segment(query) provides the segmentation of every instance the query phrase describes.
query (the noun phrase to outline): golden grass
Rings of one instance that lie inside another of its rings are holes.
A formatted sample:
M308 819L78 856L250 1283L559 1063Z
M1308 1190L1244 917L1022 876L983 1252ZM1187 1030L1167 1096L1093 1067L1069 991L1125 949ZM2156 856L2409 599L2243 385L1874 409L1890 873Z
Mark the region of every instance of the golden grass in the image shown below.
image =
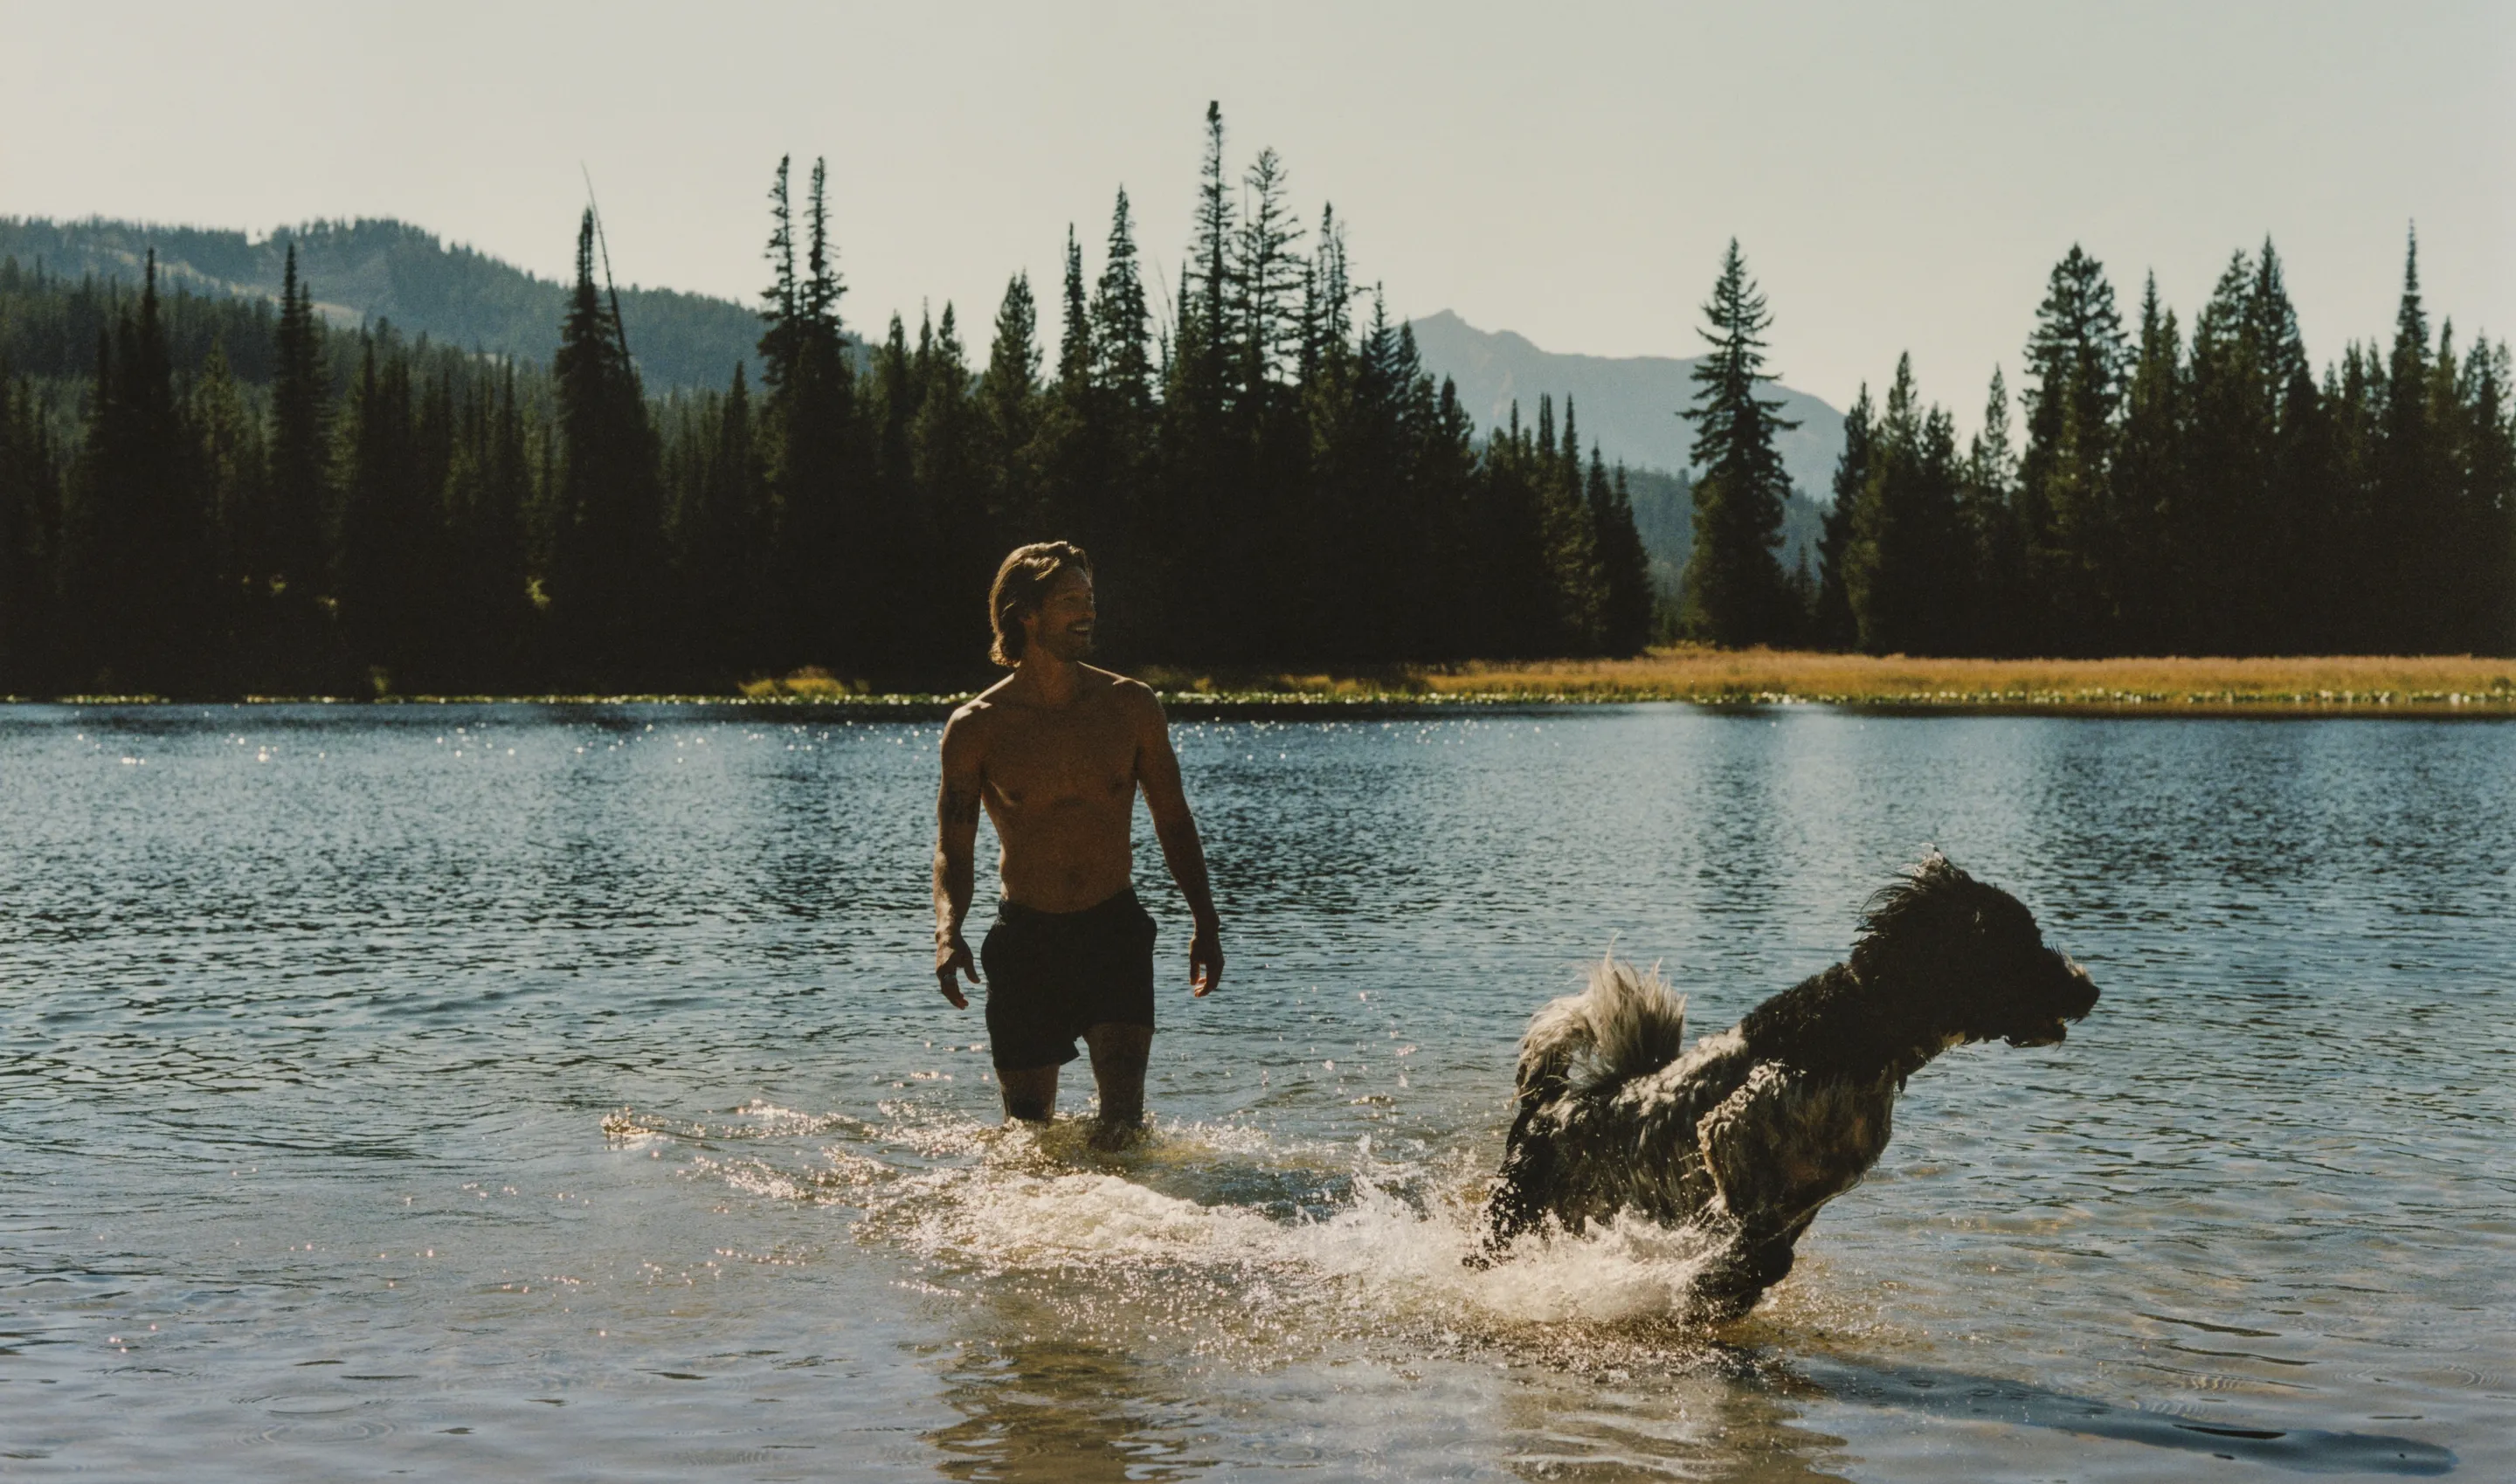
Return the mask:
M1758 649L1727 650L1678 645L1630 659L1470 663L1358 674L1256 673L1222 677L1157 669L1147 676L1158 688L1180 695L1259 699L1606 702L1672 700L1725 704L1800 702L2011 710L2327 712L2355 711L2516 712L2516 660L2453 656L2182 657L2066 660L1937 659Z
M2516 716L2516 659L2458 656L2164 657L2083 660L1938 659L1766 649L1725 650L1686 645L1660 648L1631 659L1491 662L1379 668L1342 673L1262 669L1207 671L1152 665L1133 671L1173 703L1333 707L1342 704L1560 704L1675 701L1726 705L1823 703L1903 709L2167 715L2282 715ZM837 704L911 711L949 710L969 693L896 693L812 668L739 683L735 695L377 696L388 701L719 701ZM77 704L147 703L160 697L82 695L56 698ZM247 701L338 700L333 697L248 696Z

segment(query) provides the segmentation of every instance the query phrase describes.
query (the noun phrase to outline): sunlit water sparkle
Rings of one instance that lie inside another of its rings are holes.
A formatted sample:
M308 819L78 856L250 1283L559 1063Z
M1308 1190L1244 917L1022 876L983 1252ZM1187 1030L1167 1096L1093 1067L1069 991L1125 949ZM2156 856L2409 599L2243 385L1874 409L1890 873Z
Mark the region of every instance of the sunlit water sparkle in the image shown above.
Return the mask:
M2516 1474L2516 1165L2506 1157L2516 966L2516 726L2486 723L2076 721L1646 708L1175 728L1227 911L1231 973L1211 1001L1185 995L1185 928L1146 834L1139 877L1165 927L1150 1139L1118 1156L1085 1147L1081 1063L1048 1131L997 1128L982 1018L942 1006L927 972L925 892L937 725L721 707L0 708L0 1476L1150 1479L1312 1470L1399 1478L2150 1478L2315 1472ZM1701 1034L1843 953L1860 898L1929 842L2022 895L2106 992L2064 1047L1960 1051L1914 1079L1884 1160L1803 1239L1800 1267L1746 1322L1709 1333L1681 1319L1694 1254L1685 1234L1621 1223L1479 1272L1461 1265L1480 1183L1498 1155L1518 1024L1605 947L1666 967Z

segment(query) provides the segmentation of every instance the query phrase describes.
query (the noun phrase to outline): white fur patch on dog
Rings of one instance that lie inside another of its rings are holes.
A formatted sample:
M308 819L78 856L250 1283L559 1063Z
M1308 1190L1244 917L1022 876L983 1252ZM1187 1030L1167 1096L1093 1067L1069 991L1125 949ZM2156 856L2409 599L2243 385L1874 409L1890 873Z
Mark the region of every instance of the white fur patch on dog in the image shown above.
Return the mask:
M1684 1035L1684 999L1674 993L1656 966L1646 971L1609 958L1592 968L1585 991L1549 1002L1534 1014L1522 1040L1517 1081L1524 1090L1543 1080L1560 1079L1572 1091L1586 1096L1601 1095L1669 1064L1679 1054Z

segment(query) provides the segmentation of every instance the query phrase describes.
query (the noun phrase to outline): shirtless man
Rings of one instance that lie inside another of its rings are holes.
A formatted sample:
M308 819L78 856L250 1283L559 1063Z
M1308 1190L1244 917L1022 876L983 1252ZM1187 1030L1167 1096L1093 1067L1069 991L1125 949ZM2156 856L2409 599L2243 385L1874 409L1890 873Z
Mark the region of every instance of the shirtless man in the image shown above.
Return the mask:
M938 987L954 1009L967 1009L959 975L987 985L985 1019L1007 1120L1046 1121L1054 1111L1060 1066L1075 1058L1078 1034L1088 1045L1101 1102L1095 1147L1117 1147L1142 1128L1144 1079L1153 1026L1153 923L1133 892L1131 824L1136 792L1142 786L1166 862L1194 916L1190 965L1193 993L1201 998L1218 985L1224 959L1201 848L1158 700L1143 683L1080 662L1091 650L1096 610L1089 557L1070 543L1052 542L1021 547L1004 560L989 596L995 661L1015 673L955 712L944 734L934 886ZM973 900L976 826L983 805L999 835L1002 894L976 966L962 930Z

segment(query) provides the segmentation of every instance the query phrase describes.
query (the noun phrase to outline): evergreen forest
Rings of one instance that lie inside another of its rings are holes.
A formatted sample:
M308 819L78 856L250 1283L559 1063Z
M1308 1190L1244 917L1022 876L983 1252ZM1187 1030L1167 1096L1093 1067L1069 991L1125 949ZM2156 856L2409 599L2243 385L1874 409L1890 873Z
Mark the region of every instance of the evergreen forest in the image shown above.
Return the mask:
M2431 333L2411 240L2391 344L2351 344L2319 374L2308 359L2275 245L2234 254L2187 333L2149 280L2128 332L2102 265L2076 246L2055 266L2025 350L2024 441L2014 439L2011 391L1995 369L1979 432L1960 448L1950 413L1923 401L1907 357L1875 401L1866 386L1850 414L1822 542L1822 574L1808 617L1816 643L1879 653L2072 656L2191 654L2516 653L2516 429L2505 342L2459 345L2450 320Z
M438 694L711 690L811 668L886 688L960 690L986 680L985 585L1012 545L1063 536L1095 555L1105 652L1121 664L1340 666L1636 653L1656 637L1947 655L2516 650L2516 444L2506 347L2430 331L2411 257L2395 339L2311 370L2272 246L2237 255L2187 337L2151 287L2128 333L2101 266L2075 247L2057 268L2026 349L2022 440L1999 374L1969 445L1901 365L1882 401L1855 405L1816 564L1779 560L1785 497L1763 337L1772 316L1734 242L1704 309L1709 352L1695 367L1691 545L1679 593L1656 592L1635 517L1635 489L1668 477L1612 468L1552 397L1483 434L1351 266L1333 208L1303 224L1272 149L1233 171L1212 106L1188 257L1175 283L1149 280L1123 189L1092 256L1070 228L1059 283L1011 279L988 326L967 331L952 307L865 335L849 324L823 168L775 170L757 354L714 391L647 391L636 318L610 289L591 210L550 360L325 321L291 247L275 302L57 275L0 261L0 694Z

